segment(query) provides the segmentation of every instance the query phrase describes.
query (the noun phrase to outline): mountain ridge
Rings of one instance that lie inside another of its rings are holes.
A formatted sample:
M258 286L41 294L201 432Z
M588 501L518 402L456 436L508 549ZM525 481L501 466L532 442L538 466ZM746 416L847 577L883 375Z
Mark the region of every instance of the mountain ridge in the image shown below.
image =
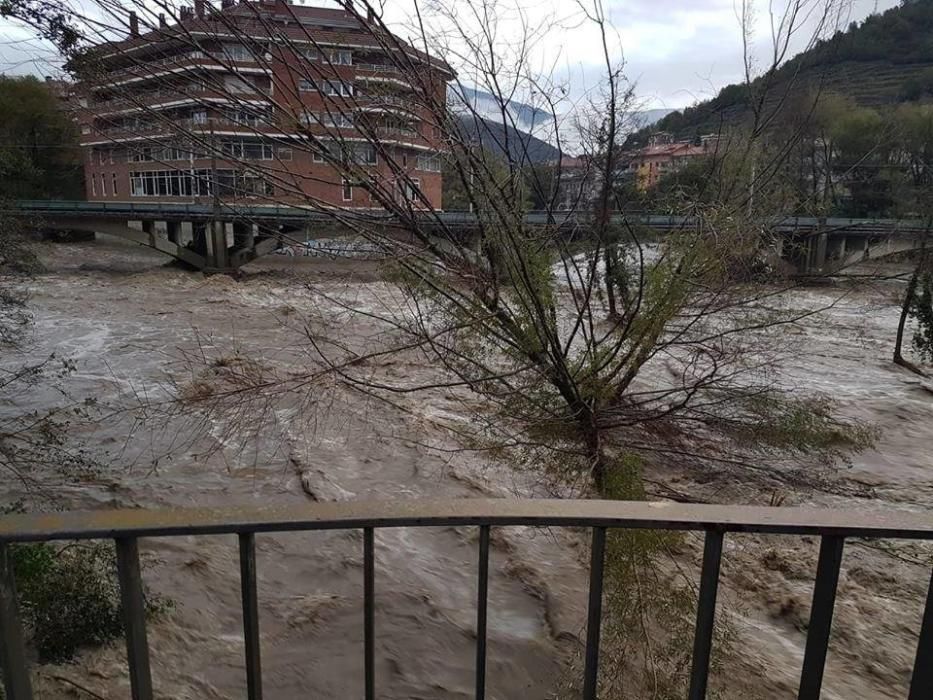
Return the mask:
M814 91L838 93L850 97L857 105L881 108L907 101L933 99L933 0L911 0L881 13L871 15L860 23L853 22L849 27L788 60L776 71L774 93L781 94L782 88L793 81L793 91ZM749 86L739 84L725 86L714 98L665 116L656 125L656 130L671 132L678 138L687 139L713 132L742 118L748 111ZM639 131L631 140L635 143L643 143L652 128L648 127Z

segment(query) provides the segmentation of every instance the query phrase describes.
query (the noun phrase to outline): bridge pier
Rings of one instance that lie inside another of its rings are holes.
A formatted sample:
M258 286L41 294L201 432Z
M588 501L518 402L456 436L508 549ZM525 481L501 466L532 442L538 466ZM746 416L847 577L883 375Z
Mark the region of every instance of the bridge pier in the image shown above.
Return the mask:
M809 267L813 271L822 271L825 267L827 262L828 238L827 232L820 232L815 235L811 239Z
M207 264L207 270L216 271L226 271L229 267L228 263L227 236L226 227L223 221L213 221L205 225L206 254Z
M177 245L181 244L180 240L181 236L182 223L177 221L166 221L166 234L169 241Z
M830 238L827 244L827 260L840 261L846 259L847 241L847 237L844 235Z
M156 222L144 220L141 223L141 230L148 236L151 247L157 247L156 236Z
M242 222L234 222L233 229L234 249L239 250L248 249L253 247L255 236L255 229L254 224Z

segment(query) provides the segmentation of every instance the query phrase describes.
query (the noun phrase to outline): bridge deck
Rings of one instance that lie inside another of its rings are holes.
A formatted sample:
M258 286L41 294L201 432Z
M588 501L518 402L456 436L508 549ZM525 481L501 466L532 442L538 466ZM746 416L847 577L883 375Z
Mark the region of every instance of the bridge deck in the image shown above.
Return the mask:
M191 221L254 221L288 223L305 223L331 221L334 213L318 208L296 206L223 204L217 212L211 204L140 202L49 201L19 201L0 209L3 213L21 216L40 216L52 221L56 218L73 217L126 220ZM816 229L912 236L921 234L927 226L920 220L873 219L789 216L772 221L772 229L781 232L807 231ZM695 224L696 218L639 212L630 214L618 214L613 217L616 222L623 221L660 230L677 230ZM524 218L529 225L555 225L559 226L586 225L593 219L587 212L556 212L528 211ZM434 222L448 226L471 228L477 225L476 215L465 211L426 211L421 214L426 222ZM394 219L380 210L363 208L357 213L367 219L393 224ZM354 210L340 209L342 215L352 214Z

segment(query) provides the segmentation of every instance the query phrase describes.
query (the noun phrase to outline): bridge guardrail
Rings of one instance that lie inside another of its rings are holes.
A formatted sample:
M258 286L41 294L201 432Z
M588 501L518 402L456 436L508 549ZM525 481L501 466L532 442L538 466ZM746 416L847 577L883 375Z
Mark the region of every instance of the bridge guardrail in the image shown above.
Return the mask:
M84 216L121 216L156 219L160 216L207 218L214 216L214 207L210 204L159 202L98 202L51 200L34 201L24 200L9 204L5 211L22 214L67 213ZM927 229L925 222L918 220L830 218L810 217L787 217L772 221L772 229L781 233L846 231L863 232L868 235L915 235ZM313 208L300 206L223 203L219 214L222 219L242 218L322 221L330 218L326 212ZM585 226L594 219L589 212L563 211L527 211L524 217L529 225ZM693 225L696 221L695 217L640 213L630 215L616 214L613 218L661 230L677 230ZM474 226L477 221L477 216L469 211L426 211L421 214L428 222L437 221L448 226ZM366 211L368 216L374 216L373 211Z
M845 538L859 537L933 540L933 515L926 513L864 513L812 509L606 501L466 499L424 502L352 502L305 504L296 506L154 511L126 510L0 516L0 662L8 700L32 700L32 696L9 548L12 543L57 540L114 539L116 547L133 700L153 700L138 542L140 538L233 534L238 535L248 699L261 700L262 684L255 550L257 534L354 528L363 531L363 654L365 698L375 699L375 530L381 528L458 526L479 528L477 577L475 698L485 698L490 531L492 527L519 526L580 527L591 529L591 545L583 693L584 700L596 700L597 690L604 563L607 530L619 528L694 531L705 533L688 699L703 700L706 691L723 542L726 534L747 533L820 536L821 541L798 696L799 700L817 700L820 695ZM930 579L908 700L927 700L933 696L933 578Z

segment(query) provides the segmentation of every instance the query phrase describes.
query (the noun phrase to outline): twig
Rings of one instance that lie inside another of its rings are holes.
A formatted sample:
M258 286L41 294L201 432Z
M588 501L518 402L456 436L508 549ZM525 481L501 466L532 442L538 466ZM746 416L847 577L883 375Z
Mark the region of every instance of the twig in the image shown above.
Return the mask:
M53 679L70 685L76 688L82 692L98 700L109 700L108 698L99 694L76 682L66 677L57 675L50 675L49 677Z

